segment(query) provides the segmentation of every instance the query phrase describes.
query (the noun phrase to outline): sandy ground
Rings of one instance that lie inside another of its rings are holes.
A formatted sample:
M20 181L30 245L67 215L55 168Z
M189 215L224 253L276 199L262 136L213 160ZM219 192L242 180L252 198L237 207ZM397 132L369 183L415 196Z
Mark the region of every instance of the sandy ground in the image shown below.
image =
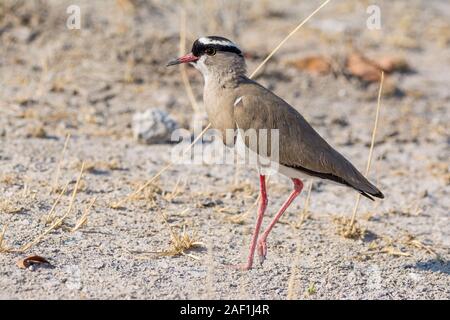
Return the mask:
M252 206L258 193L258 177L255 169L240 167L237 180L234 165L174 165L140 195L114 209L111 205L129 194L169 162L173 144L143 145L134 141L131 134L132 113L156 107L165 110L189 130L191 108L177 68L165 69L165 62L178 54L179 4L160 1L78 1L83 13L82 30L75 31L65 28L67 1L3 1L0 5L0 232L7 226L0 249L19 249L47 230L46 218L65 183L70 182L54 212L57 219L66 213L82 162L87 163L72 210L62 224L25 252L0 252L0 299L89 299L93 298L148 299L240 298L259 299L450 299L450 212L449 133L450 77L450 4L446 1L381 1L382 30L366 29L366 1L333 2L293 37L257 78L297 108L316 129L363 172L366 164L376 107L378 82L367 85L341 74L316 75L291 67L290 61L313 55L322 55L339 62L355 49L372 58L396 55L406 60L413 72L387 75L373 162L370 177L387 196L383 201L361 200L357 223L366 233L356 240L342 237L340 217L351 217L357 193L339 186L314 181L308 207L305 211L307 190L296 200L269 237L268 260L246 273L225 266L245 261L256 212ZM202 34L219 34L234 39L249 54L248 69L252 70L291 29L318 6L320 1L229 2L225 5L187 1L188 44ZM270 179L268 220L283 202L292 185L287 178L275 176ZM171 250L171 231L182 235L184 227L189 237L202 243L200 247L176 256L159 256L153 252ZM53 267L38 266L33 269L20 269L15 262L34 253L47 259ZM202 79L191 67L188 71L197 100L201 103ZM71 231L93 198L97 200L87 216L87 223L75 231ZM62 162L62 151L67 133L72 134ZM61 163L57 192L51 192Z

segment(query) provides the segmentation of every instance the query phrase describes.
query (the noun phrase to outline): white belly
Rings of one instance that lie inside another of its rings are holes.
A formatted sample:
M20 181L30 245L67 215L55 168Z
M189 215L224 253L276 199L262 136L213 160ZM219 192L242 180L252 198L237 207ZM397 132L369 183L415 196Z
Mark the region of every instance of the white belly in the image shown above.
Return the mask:
M254 151L247 147L242 136L239 130L238 131L235 144L235 149L239 157L239 163L249 166L257 168L260 174L265 175L272 175L278 173L290 178L307 179L313 177L293 168L288 167L281 164L277 161L270 160L269 157L259 155Z

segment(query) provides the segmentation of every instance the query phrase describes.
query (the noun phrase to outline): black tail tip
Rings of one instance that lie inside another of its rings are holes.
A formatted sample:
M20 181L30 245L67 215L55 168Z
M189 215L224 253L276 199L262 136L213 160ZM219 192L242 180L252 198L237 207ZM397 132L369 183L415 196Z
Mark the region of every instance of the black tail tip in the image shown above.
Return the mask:
M369 194L363 191L360 191L361 195L362 195L373 201L375 200L372 197L372 196L377 198L384 199L384 195L381 191L377 190L379 191L376 193L371 193Z
M377 191L379 192L375 194L372 194L373 196L381 199L384 199L384 195L381 191Z

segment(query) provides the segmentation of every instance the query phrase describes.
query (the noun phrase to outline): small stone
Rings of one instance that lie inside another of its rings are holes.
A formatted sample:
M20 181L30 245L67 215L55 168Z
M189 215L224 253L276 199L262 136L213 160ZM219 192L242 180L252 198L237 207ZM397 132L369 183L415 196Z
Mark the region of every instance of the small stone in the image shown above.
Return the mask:
M178 123L174 120L164 111L157 109L150 109L142 113L138 113L134 114L132 124L134 137L137 141L148 144L154 144L170 142L172 132L178 128Z

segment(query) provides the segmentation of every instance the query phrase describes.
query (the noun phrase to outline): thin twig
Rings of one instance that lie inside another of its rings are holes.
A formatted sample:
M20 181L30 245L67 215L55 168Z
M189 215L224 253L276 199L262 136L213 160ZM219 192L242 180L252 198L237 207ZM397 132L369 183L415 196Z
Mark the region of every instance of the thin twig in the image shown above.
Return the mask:
M82 176L85 164L83 161L79 175L76 182L68 208L64 215L57 220L53 223L51 225L46 231L38 236L32 241L24 245L18 250L13 250L19 252L24 252L31 248L33 246L37 244L49 233L53 230L59 227L63 222L66 217L71 213L73 206L78 190L79 186Z

